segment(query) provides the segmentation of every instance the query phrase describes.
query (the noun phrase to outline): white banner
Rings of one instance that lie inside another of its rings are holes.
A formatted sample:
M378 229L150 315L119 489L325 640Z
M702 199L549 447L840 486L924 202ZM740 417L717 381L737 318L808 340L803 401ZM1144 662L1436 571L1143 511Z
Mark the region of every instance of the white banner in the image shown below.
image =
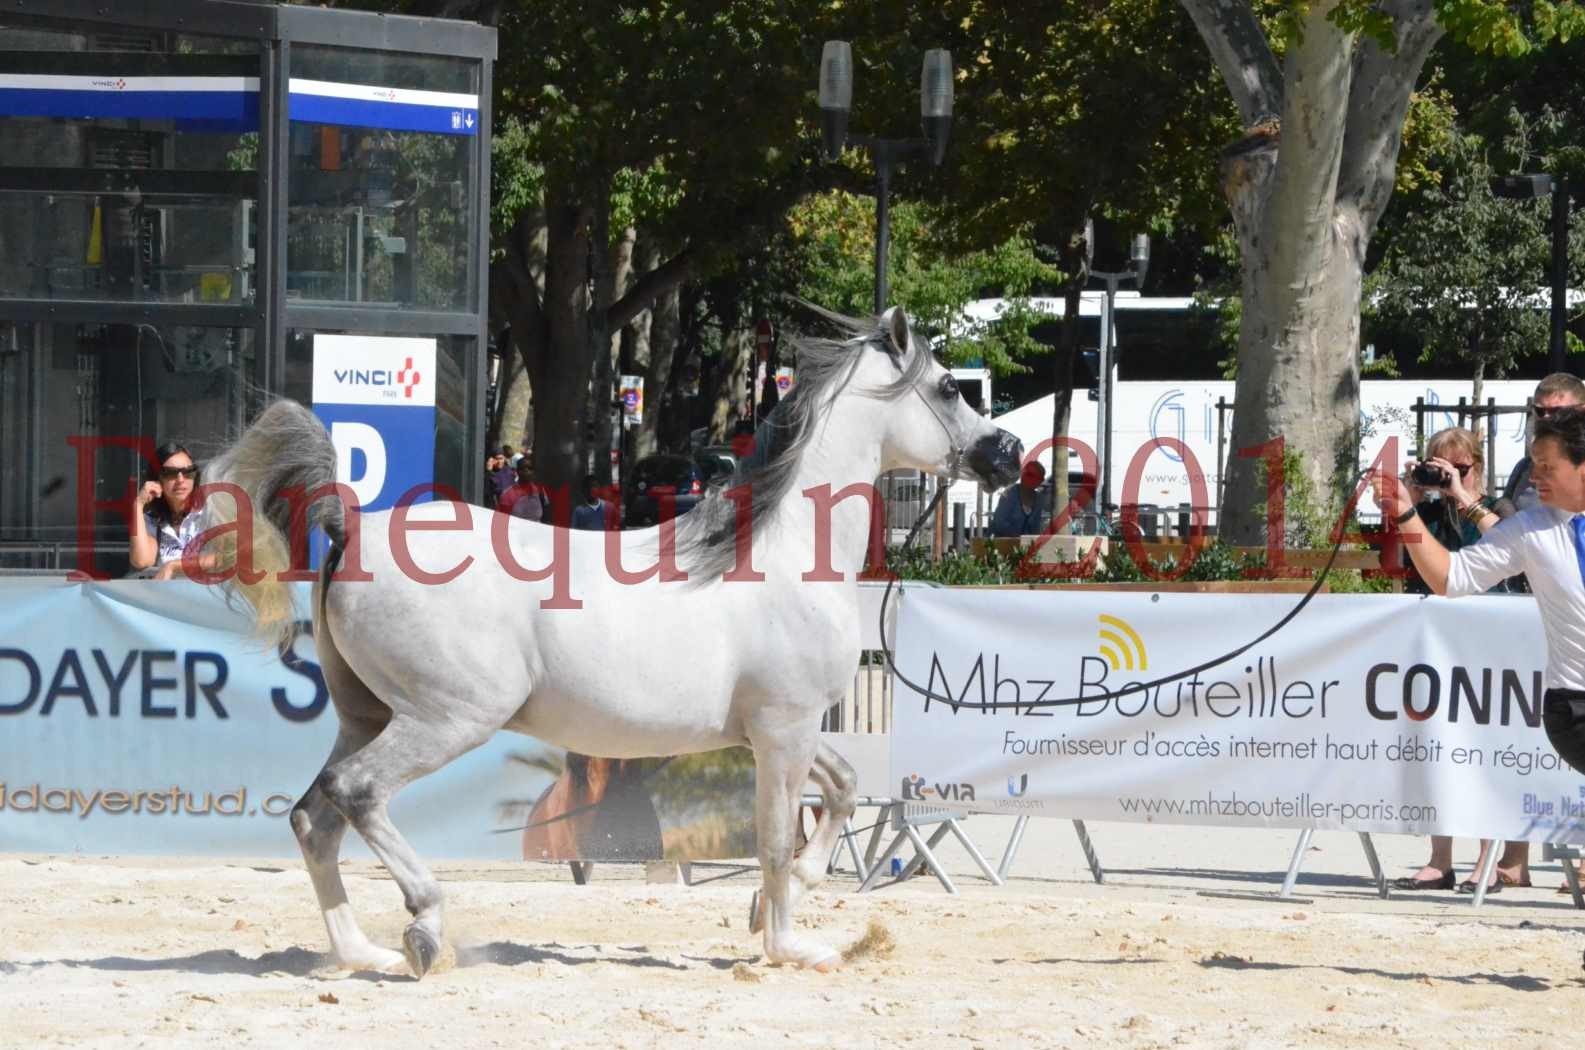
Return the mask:
M1541 726L1544 644L1533 598L1525 596L1448 599L1401 596L1319 596L1286 628L1235 660L1174 682L1074 706L1040 708L1040 700L1101 694L1174 674L1255 639L1292 609L1298 596L908 588L899 613L897 661L903 675L958 704L929 700L897 683L890 769L900 797L927 805L1064 818L1446 834L1536 841L1585 842L1585 779L1558 759ZM963 702L1013 704L1005 710L970 710Z

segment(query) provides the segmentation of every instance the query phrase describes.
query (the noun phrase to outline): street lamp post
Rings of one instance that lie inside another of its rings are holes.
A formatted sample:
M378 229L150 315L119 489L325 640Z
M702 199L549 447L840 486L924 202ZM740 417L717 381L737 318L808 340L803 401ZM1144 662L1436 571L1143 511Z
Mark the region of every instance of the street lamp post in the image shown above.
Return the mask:
M891 139L865 135L849 135L846 128L852 99L852 62L850 45L844 41L826 41L822 57L819 98L822 115L822 133L825 157L835 161L846 144L869 149L876 171L877 224L875 258L874 313L880 314L888 307L887 264L889 249L889 191L892 174L899 163L912 156L927 156L934 166L943 163L949 138L953 101L953 78L950 52L936 48L925 53L921 77L921 117L924 134L923 138Z
M1113 272L1091 270L1089 276L1106 281L1106 295L1103 307L1101 340L1098 355L1097 398L1097 448L1100 476L1097 480L1098 512L1104 517L1112 510L1110 482L1112 457L1113 407L1115 392L1112 376L1116 358L1115 301L1119 285L1126 280L1132 282L1138 287L1142 286L1148 269L1150 248L1148 235L1140 234L1133 237L1128 270ZM1087 224L1086 235L1093 245L1093 227Z
M1566 372L1567 270L1568 234L1571 200L1566 176L1552 176L1545 174L1521 174L1491 179L1491 191L1495 197L1522 200L1534 199L1550 194L1552 200L1550 277L1551 289L1549 355L1549 368L1552 373Z

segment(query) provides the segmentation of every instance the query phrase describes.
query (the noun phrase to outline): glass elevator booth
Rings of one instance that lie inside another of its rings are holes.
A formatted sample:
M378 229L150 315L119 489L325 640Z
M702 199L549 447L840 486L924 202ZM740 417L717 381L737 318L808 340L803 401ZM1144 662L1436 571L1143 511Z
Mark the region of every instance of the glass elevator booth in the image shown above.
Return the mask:
M0 570L123 572L133 478L146 475L145 451L171 439L185 444L199 462L232 440L273 396L313 403L329 397L314 373L317 345L322 373L331 352L365 354L419 347L430 369L419 389L434 405L417 440L405 446L404 476L445 485L476 502L480 497L486 353L490 92L495 30L467 23L230 0L8 0L0 10Z

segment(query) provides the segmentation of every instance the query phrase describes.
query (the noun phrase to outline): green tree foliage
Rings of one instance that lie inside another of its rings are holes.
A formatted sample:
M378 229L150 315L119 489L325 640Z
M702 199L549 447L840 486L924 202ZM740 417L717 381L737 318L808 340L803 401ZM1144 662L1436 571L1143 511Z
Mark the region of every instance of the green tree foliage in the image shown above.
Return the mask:
M999 374L1029 371L1028 358L1050 351L1030 334L1034 325L1051 317L1031 304L1031 295L1057 285L1063 274L1040 258L1029 238L1015 235L990 248L959 251L937 232L943 224L936 207L901 200L891 211L889 280L892 302L905 308L919 329L937 339L944 359L957 364L977 357ZM842 312L861 316L872 309L875 234L874 201L845 191L833 191L810 197L793 209L787 222L786 247L797 269L797 291L801 297ZM987 297L1007 298L1007 310L999 323L970 320L963 310L970 301Z
M1502 377L1519 357L1547 343L1548 319L1542 283L1549 262L1548 202L1497 199L1489 186L1494 172L1484 141L1476 135L1452 135L1436 180L1419 190L1411 221L1398 232L1379 275L1377 310L1383 318L1400 320L1413 328L1423 342L1422 360L1449 359L1467 362L1476 381L1475 400L1481 399L1480 385L1486 376Z

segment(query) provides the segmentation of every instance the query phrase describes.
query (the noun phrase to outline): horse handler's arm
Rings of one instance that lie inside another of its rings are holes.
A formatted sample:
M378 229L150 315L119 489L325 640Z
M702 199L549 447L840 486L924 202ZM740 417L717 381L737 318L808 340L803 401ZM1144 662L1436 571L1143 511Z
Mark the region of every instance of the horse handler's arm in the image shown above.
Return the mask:
M1449 551L1428 531L1420 515L1416 514L1406 522L1398 525L1402 541L1420 575L1432 592L1438 595L1446 595L1452 557Z
M1385 519L1392 521L1399 531L1401 540L1419 574L1432 592L1438 595L1446 595L1451 559L1450 553L1426 528L1424 523L1415 510L1413 499L1402 481L1381 470L1372 480L1374 495Z

